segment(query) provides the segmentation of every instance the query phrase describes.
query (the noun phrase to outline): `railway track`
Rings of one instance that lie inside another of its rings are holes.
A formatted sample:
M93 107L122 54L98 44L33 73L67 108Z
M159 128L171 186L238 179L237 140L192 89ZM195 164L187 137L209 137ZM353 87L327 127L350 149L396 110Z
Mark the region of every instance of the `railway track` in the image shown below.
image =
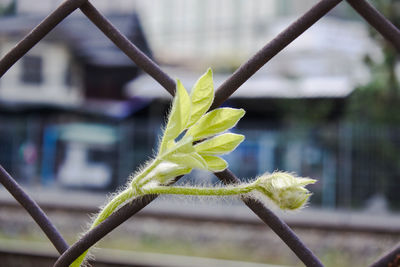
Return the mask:
M337 232L349 232L400 235L400 214L383 214L380 216L372 213L324 210L306 208L298 213L278 213L286 222L290 227L298 229L308 229ZM158 201L137 214L136 217L141 218L151 218L161 220L189 222L207 222L219 224L236 225L242 225L258 227L265 227L265 224L250 212L242 205L222 205L220 202L215 205L205 202L194 202L174 201L165 200ZM39 205L47 212L59 212L85 214L93 214L97 212L99 207L104 200L104 194L89 194L74 193L69 198L64 191L63 195L52 193L37 195ZM21 209L20 205L5 192L0 192L0 208L15 210Z
M269 228L240 203L236 204L234 199L228 203L218 202L211 200L204 201L170 198L163 197L150 205L112 232L112 236L99 246L110 248L118 248L118 250L106 249L97 250L96 266L261 266L272 266L270 265L251 265L233 261L222 261L209 258L226 258L244 261L272 262L294 266L298 260L288 252L287 247L279 241ZM386 214L379 216L370 213L322 210L307 208L297 213L280 213L279 215L301 236L311 249L321 256L332 257L331 251L338 251L343 259L343 253L347 253L356 259L350 258L348 266L361 266L366 264L357 259L365 259L373 255L378 256L384 251L393 246L400 238L400 216L395 214ZM39 240L44 243L26 246L19 242L17 246L12 246L0 238L0 266L51 266L58 255L52 246L42 250L36 250L47 241L38 231L37 227L32 220L13 198L0 189L0 229L3 236L7 239L26 237L30 242ZM66 238L72 242L88 221L88 215L95 213L105 198L104 194L95 194L71 192L58 192L53 190L44 192L29 192L44 210ZM220 249L219 244L228 244L230 251ZM169 255L172 254L183 254L208 258L203 258ZM41 262L40 264L16 264L20 260L30 263ZM136 253L139 251L156 251L161 253ZM283 256L286 261L279 261Z

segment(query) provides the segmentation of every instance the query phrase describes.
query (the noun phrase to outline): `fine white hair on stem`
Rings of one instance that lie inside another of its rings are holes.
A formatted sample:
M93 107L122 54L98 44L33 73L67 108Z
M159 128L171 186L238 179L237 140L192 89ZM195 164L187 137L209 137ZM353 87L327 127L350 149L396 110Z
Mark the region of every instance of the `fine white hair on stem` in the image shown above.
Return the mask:
M167 198L177 200L181 200L181 202L195 202L193 201L200 202L217 202L222 203L220 202L230 203L236 199L238 200L240 195L238 194L233 195L223 194L215 194L205 195L200 192L196 193L196 188L200 191L206 189L225 189L228 191L235 188L235 185L231 185L225 186L221 184L211 184L206 182L194 184L189 181L185 182L176 187L183 188L189 188L193 189L193 194L188 195L174 194L170 194L166 193L161 195L164 199ZM155 182L153 182L146 184L146 188L153 188L159 186L159 184ZM247 183L243 183L244 186L248 185Z
M225 196L207 195L209 196L201 195L182 195L176 194L172 195L164 194L159 196L159 201L163 201L168 200L174 202L189 204L191 203L200 204L208 203L209 204L210 202L214 204L230 204L236 200L240 199L238 195L229 195Z

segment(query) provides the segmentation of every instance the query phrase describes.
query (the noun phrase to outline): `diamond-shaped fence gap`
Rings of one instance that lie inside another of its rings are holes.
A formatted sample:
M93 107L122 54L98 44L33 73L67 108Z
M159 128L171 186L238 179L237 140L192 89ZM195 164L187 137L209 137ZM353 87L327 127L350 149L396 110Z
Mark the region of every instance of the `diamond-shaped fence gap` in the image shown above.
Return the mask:
M216 95L222 96L222 100L221 104L250 77L273 57L322 17L342 0L324 0L317 4L262 49L252 58L234 73L228 80L234 80L241 77L245 80L236 86L232 87L233 92L227 95L222 89L217 89ZM157 75L164 75L162 81L168 81L172 79L162 72L160 68L146 56L125 37L104 17L89 2L81 6L82 12L86 15L119 47L140 67L145 66L150 66L150 71L155 71ZM247 201L246 203L266 224L271 223L270 227L274 230L307 266L324 266L320 262L304 244L300 240L289 227L269 210L262 205L257 205L257 201ZM60 257L55 266L63 266L64 262L62 258L66 257L71 262L66 262L66 264L72 263L74 257L67 253L72 253L76 258L97 241L92 244L85 244L81 242L74 245L64 254ZM234 176L232 172L226 171L216 176L226 183L239 182L238 178ZM159 82L168 90L164 83ZM91 237L89 234L82 239ZM253 72L247 72L249 68ZM269 215L274 215L269 219ZM256 68L251 69L252 65ZM81 248L80 254L78 248ZM77 250L77 252L68 252Z
M267 53L271 51L270 47L275 48L274 41L279 45L278 50L271 55L265 61L260 63L258 68L254 69L254 72L249 74L246 80L252 76L255 72L275 55L323 16L341 1L333 1L322 1L315 6L301 18L290 26L281 34L271 42L273 44L265 47L258 53L258 57L254 57L248 61L248 65L252 66L257 59L263 60L263 54ZM282 238L284 239L286 244L297 254L302 261L309 264L318 263L319 261L312 253L294 234L287 225L276 216L267 217L273 213L261 205L256 205L257 202L248 201L246 204L254 211L258 211L257 213L264 222L271 223L270 227ZM101 27L102 31L113 40L115 44L121 48L128 47L128 54L131 50L137 54L138 49L119 33L91 4L87 3L80 8L97 26ZM225 183L240 182L232 173L227 171L223 174L216 175ZM242 71L238 71L230 77L232 78L243 76L245 68L241 68ZM79 243L76 247L87 247L82 249L81 253L92 245ZM229 94L219 93L223 98L223 102L231 95ZM116 33L114 36L108 33L110 29L114 29ZM76 257L81 254L76 252ZM288 34L290 38L285 38ZM233 89L236 90L240 85ZM216 94L222 91L218 90ZM71 251L75 248L72 246ZM295 33L290 35L287 33Z
M17 61L60 22L77 8L80 7L83 13L107 36L141 68L149 74L172 94L174 93L175 83L161 68L145 55L124 36L99 12L88 2L84 0L66 0L36 27L9 52L0 60L0 75L2 75ZM263 48L254 56L240 67L216 92L216 99L212 107L219 106L236 90L260 68L329 11L342 0L321 0L313 7ZM142 199L137 199L117 211L101 224L83 237L72 246L58 259L55 266L66 266L83 252L113 229L150 203L157 196L147 196ZM257 201L250 199L244 199L245 203L265 222L270 226L307 266L323 266L322 264L291 230L283 221ZM351 5L373 26L399 50L399 30L385 18L373 7L363 0L347 0ZM240 181L230 170L215 174L225 183L236 183ZM372 266L381 266L391 261L390 257L398 256L400 247L396 247L393 251L380 259ZM35 205L40 209L33 200L28 197L23 199L23 203L28 211L32 208L28 205ZM39 212L39 218L42 219L52 227L51 223L44 214ZM13 187L18 194L25 194L19 186ZM64 245L57 245L62 252L68 246ZM55 235L59 234L55 229ZM9 182L13 179L9 177Z
M251 66L254 65L254 61L258 59L264 60L264 62L259 63L260 67L266 63L275 55L307 29L336 5L341 1L339 0L331 1L322 1L315 6L300 19L294 23L268 45L259 52L256 59L252 58L247 64ZM128 40L105 18L89 3L87 3L81 6L81 10L119 47L134 60L138 65L142 67L144 62L138 59L137 56L141 57L145 57L145 59L155 70L158 74L162 74L162 71L148 58L144 55ZM245 68L241 68L242 70L231 76L231 79L235 79L235 77L243 77L243 74L247 74L247 79L259 69L255 69L253 73L244 73ZM222 96L223 102L230 96L229 95L218 89L216 94ZM227 183L227 180L222 177L228 177L228 175L219 175L220 179ZM231 176L231 181L239 182L237 178ZM163 81L173 80L168 77L167 76ZM165 82L159 82L166 88ZM110 34L110 30L114 30L114 34ZM266 56L265 54L271 53L272 50L272 55ZM230 87L235 90L239 87ZM265 217L261 220L268 221ZM276 226L274 230L278 230ZM293 246L292 249L296 247L297 246Z

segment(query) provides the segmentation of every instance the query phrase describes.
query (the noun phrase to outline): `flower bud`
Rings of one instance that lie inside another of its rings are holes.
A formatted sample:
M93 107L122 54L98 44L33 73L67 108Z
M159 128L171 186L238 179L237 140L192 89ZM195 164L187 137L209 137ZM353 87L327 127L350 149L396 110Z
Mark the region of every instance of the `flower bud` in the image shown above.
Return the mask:
M312 179L308 178L295 177L294 175L288 173L282 172L275 172L271 174L265 174L259 177L255 182L255 188L262 193L268 197L277 205L284 210L295 210L303 207L306 203L311 194L305 187L306 185L315 183L317 181Z
M192 169L172 162L164 161L163 161L153 170L146 176L151 177L155 180L160 184L165 184L169 182L176 177L182 175L186 174L191 172Z

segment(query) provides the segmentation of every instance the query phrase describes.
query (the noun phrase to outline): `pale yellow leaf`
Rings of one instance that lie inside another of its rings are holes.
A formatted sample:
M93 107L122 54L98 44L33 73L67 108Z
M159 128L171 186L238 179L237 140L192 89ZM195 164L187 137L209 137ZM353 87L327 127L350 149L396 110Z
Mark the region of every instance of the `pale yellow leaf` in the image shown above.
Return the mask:
M208 71L202 76L199 79L196 83L193 88L190 96L192 105L191 108L191 113L189 121L187 127L189 127L197 122L203 114L207 112L211 105L213 101L214 97L214 91L212 74L212 70L208 68Z
M166 149L168 141L173 140L178 137L181 132L186 129L188 121L190 117L191 101L189 96L186 90L178 79L177 84L176 93L171 110L169 116L168 120L160 146L160 150L159 153L163 153Z
M181 166L187 167L188 168L207 169L207 164L203 158L197 153L195 152L191 152L193 153L176 153L172 154L166 158L166 160L173 162Z
M220 135L204 141L198 144L194 147L196 151L197 152L202 155L220 155L228 153L234 150L244 139L244 135L242 135L231 133L226 133L221 135Z
M193 137L195 141L223 132L235 126L240 119L240 118L244 116L245 112L243 109L225 108L220 108L209 112L205 115L194 125L187 131L186 135L189 135Z
M215 172L220 172L224 170L228 167L228 163L226 161L219 157L215 156L203 156L203 158L206 162L207 164L208 170Z

